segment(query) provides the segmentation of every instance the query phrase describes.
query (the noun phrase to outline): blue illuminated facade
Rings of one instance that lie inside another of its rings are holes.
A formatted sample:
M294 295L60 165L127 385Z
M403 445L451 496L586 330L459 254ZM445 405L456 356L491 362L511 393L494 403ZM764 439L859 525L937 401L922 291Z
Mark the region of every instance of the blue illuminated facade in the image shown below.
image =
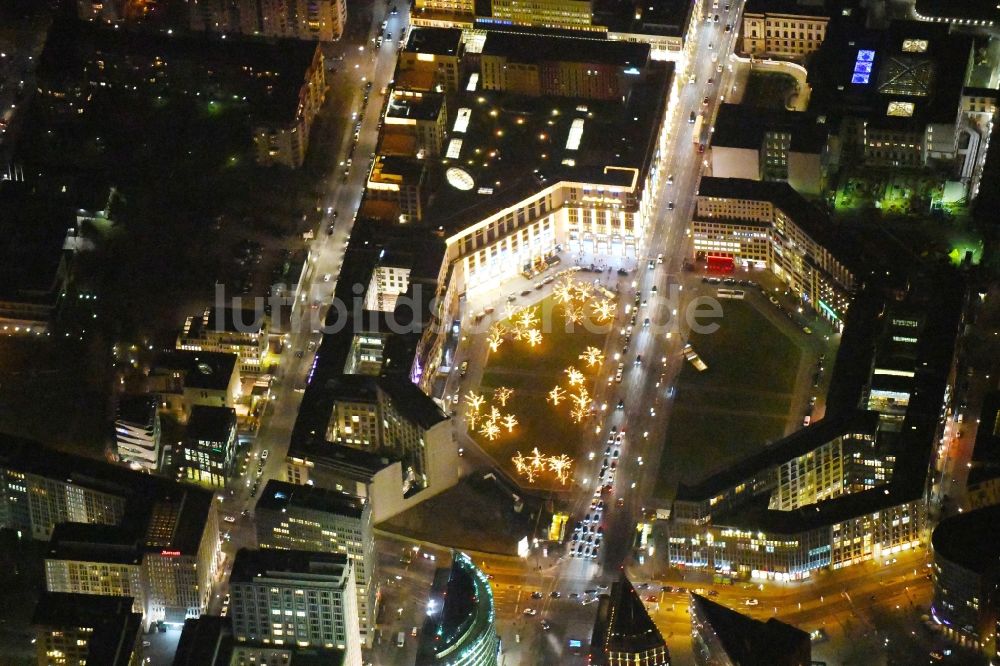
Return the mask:
M867 49L860 49L857 54L851 82L854 84L869 84L875 57L875 51Z

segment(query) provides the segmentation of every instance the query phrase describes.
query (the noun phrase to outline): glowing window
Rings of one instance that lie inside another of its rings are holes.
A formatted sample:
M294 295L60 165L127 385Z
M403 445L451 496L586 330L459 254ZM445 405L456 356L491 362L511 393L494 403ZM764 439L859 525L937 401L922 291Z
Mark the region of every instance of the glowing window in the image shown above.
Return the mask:
M459 157L463 143L463 140L458 138L454 138L450 140L446 153L446 157L450 159L456 159Z
M912 117L915 107L913 102L890 101L888 106L887 113L888 116L906 117Z
M566 144L566 150L577 150L582 139L584 120L578 118L573 120L569 132Z
M454 188L465 191L471 190L474 186L474 181L471 175L463 169L456 167L452 167L446 170L445 176L448 182Z
M928 45L928 41L923 39L904 39L902 46L902 51L912 53L921 53L926 52Z
M471 109L464 107L458 110L457 116L452 130L457 133L465 133L468 127L471 115Z

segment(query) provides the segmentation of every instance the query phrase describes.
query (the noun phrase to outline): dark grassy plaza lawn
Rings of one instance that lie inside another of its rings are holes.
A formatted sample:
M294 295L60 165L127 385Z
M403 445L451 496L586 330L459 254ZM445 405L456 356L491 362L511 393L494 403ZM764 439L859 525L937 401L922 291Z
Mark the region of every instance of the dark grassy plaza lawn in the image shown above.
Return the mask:
M689 342L709 368L701 373L686 362L680 374L661 461L657 487L657 497L670 497L680 480L691 483L761 448L765 443L783 436L788 421L793 389L802 353L795 342L779 331L746 301L725 301L718 331L707 335L692 333Z

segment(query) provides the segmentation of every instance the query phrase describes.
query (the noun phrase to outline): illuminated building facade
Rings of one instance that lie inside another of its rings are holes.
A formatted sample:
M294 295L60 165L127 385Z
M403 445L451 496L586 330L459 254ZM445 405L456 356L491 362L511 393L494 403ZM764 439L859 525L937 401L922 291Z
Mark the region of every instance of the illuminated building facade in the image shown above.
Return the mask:
M183 329L177 339L176 348L180 350L195 351L204 351L236 354L239 358L241 374L253 376L262 373L269 345L267 321L264 313L251 310L239 310L227 307L212 307L205 310L201 316L187 316Z
M237 421L235 411L230 407L196 406L192 410L187 426L183 443L176 462L178 480L201 485L210 488L224 488L233 473L236 459L237 435Z
M103 665L116 666L139 666L144 663L141 644L143 635L141 614L132 611L133 600L128 597L67 594L61 593L42 593L32 617L35 638L34 642L38 666L62 665L67 666Z
M496 23L529 26L543 28L584 28L592 24L592 0L491 0L491 11L492 21Z
M465 553L453 551L451 567L437 570L431 590L415 662L421 666L498 666L500 652L500 640L496 630L495 608L491 586L486 576Z
M192 30L231 34L253 35L274 38L286 38L326 42L338 40L342 36L347 16L346 1L341 0L192 0L188 3L189 25Z
M465 52L461 30L452 28L438 28L426 27L411 29L405 45L399 55L394 85L398 88L422 92L452 92L458 89L460 65Z
M791 1L777 4L750 1L744 11L742 22L742 53L751 56L769 56L788 59L803 59L819 49L823 42L830 18L822 12L822 6Z
M942 629L946 637L959 645L991 655L996 654L996 630L1000 612L1000 556L995 539L984 536L992 534L1000 517L1000 507L993 506L947 517L937 525L932 535L934 596L931 608L931 617Z
M115 439L117 454L120 460L136 469L147 471L156 471L160 466L160 422L157 401L153 395L130 395L121 397L116 412L115 427Z
M233 353L180 350L173 350L157 355L153 361L147 380L147 391L157 397L161 410L172 413L182 422L186 421L195 406L235 407L241 396L241 380L239 357Z
M370 649L374 638L374 626L378 585L374 576L375 554L370 503L359 497L340 491L270 480L262 492L254 511L258 544L262 548L348 554L353 566L357 587L358 614L361 640Z
M787 284L806 306L840 326L858 282L851 264L855 254L830 231L827 217L799 195L786 183L704 177L700 182L694 217L691 224L696 258L731 267L737 264L766 268Z
M344 651L343 665L348 666L361 666L362 660L357 611L356 586L352 561L346 554L283 550L252 550L242 549L237 552L230 580L231 610L234 637L240 649L245 646L258 646L262 648L303 647L334 648Z

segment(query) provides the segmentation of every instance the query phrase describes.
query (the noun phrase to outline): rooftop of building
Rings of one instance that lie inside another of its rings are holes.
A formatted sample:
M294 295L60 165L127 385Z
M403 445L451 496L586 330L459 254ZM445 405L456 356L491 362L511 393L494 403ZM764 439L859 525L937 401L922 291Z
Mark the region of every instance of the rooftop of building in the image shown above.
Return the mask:
M641 186L650 168L673 69L671 63L651 63L646 76L632 84L623 102L543 97L529 98L493 91L459 92L454 103L457 110L450 132L449 155L436 170L442 171L441 184L431 196L424 217L424 223L443 232L447 237L562 180L625 188Z
M554 38L537 34L489 31L483 45L481 55L502 57L521 63L562 62L575 62L641 69L645 68L649 61L650 48L647 43L588 39L573 37Z
M996 22L1000 19L995 0L916 0L914 9L919 15L936 18L955 18L973 21L991 21Z
M610 31L622 33L643 34L673 37L683 37L689 24L691 13L696 4L685 0L659 0L655 2L640 2L636 0L592 0L592 22L596 25L605 26Z
M417 186L423 179L427 162L415 157L396 155L378 155L373 165L369 178L370 182L383 183L391 183L399 185Z
M133 650L141 633L142 613L132 613L133 597L43 592L40 597L31 624L51 630L75 631L84 628L91 629L87 642L86 663L104 666L127 666L133 662Z
M784 14L800 16L829 17L836 11L835 3L830 0L747 0L743 14Z
M228 388L238 362L238 355L230 353L184 350L168 350L157 355L152 365L151 375L165 371L176 372L183 375L183 386L187 388L223 391Z
M450 654L460 651L463 644L475 644L485 632L493 630L494 614L493 597L489 581L468 556L453 550L451 567L436 570L418 647L417 664L447 663L445 653Z
M206 311L208 315L206 319L195 318L199 325L204 321L204 330L214 332L257 334L263 331L265 324L265 314L261 311L248 308L239 309L230 307L211 307Z
M1000 504L953 515L942 520L932 532L931 543L936 558L940 557L975 574L996 576L1000 575L1000 540L983 536L995 534L1000 521Z
M868 29L857 23L844 21L831 23L822 47L815 53L809 71L808 80L813 91L809 107L818 113L865 118L871 127L922 132L928 123L954 124L957 120L962 91L968 73L973 43L971 36L949 32L949 25L931 22L893 21L886 30Z
M366 503L364 499L344 492L307 485L299 485L272 479L267 483L256 505L256 510L285 511L291 508L298 508L329 513L359 519L363 516Z
M286 577L301 576L317 582L323 578L338 582L345 574L345 569L349 567L349 556L343 553L327 553L293 550L264 549L260 550L242 548L236 553L230 579L230 583L248 583L259 577L277 576Z
M647 612L643 601L629 580L622 574L619 580L612 584L609 594L601 595L591 640L590 655L590 663L599 666L609 663L606 656L611 653L639 654L665 645L664 639Z
M143 561L136 534L122 530L118 525L108 525L81 523L60 523L55 526L45 555L45 559L91 562L102 562L118 564L138 565Z
M980 412L968 480L969 485L977 484L985 480L1000 477L1000 391L993 390L985 394Z
M233 647L233 637L229 618L209 615L202 616L185 620L182 632L175 651L172 666L222 666L229 665Z
M0 300L10 299L19 301L49 303L54 301L59 269L66 254L65 245L67 233L76 223L70 206L64 207L34 192L27 184L0 179Z
M694 613L706 621L726 652L731 663L747 666L759 666L796 663L807 663L811 652L810 638L808 633L774 618L762 621L751 618L697 594L692 594L692 602L695 607ZM789 659L794 655L805 656L806 662L794 662Z
M386 110L386 125L392 125L394 120L401 120L436 121L440 115L441 111L445 104L444 95L439 93L410 93L396 89L390 93L390 95Z
M766 134L776 132L786 132L790 134L790 151L818 154L824 150L829 132L825 120L813 114L791 111L755 108L750 113L746 106L734 104L722 104L716 117L712 139L713 147L748 148L760 151Z
M732 487L793 458L804 455L844 434L855 432L869 433L874 437L878 428L878 412L857 410L839 414L830 415L775 442L760 451L693 484L680 484L675 499L682 501L706 501Z
M411 30L404 49L408 52L430 54L444 56L455 56L460 54L462 39L462 30L455 28L419 27Z
M186 439L190 441L226 442L235 433L236 421L236 415L235 410L229 407L196 405L192 409L186 428Z
M125 394L118 399L118 405L116 411L116 420L131 424L136 424L144 426L151 425L154 421L158 405L157 397L147 394Z
M89 75L88 63L99 58L109 67L114 67L113 58L127 57L131 65L137 68L141 58L149 62L164 61L178 70L181 61L197 68L204 80L223 84L223 88L237 87L257 119L266 121L287 122L297 117L300 91L318 48L318 43L293 39L261 39L251 38L229 39L210 33L167 33L133 29L125 24L116 24L114 29L106 29L96 22L61 19L54 22L49 32L45 48L39 59L37 74L40 81L54 82L78 80ZM238 74L239 79L225 79Z
M359 449L342 444L324 440L325 425L323 431L313 434L300 435L293 433L288 455L291 458L306 460L322 466L336 469L346 476L361 481L369 480L376 474L398 462L396 458ZM302 421L297 421L297 428Z
M122 615L132 615L133 598L129 597L76 593L42 592L35 608L31 624L49 627L96 627L109 622L117 622Z

